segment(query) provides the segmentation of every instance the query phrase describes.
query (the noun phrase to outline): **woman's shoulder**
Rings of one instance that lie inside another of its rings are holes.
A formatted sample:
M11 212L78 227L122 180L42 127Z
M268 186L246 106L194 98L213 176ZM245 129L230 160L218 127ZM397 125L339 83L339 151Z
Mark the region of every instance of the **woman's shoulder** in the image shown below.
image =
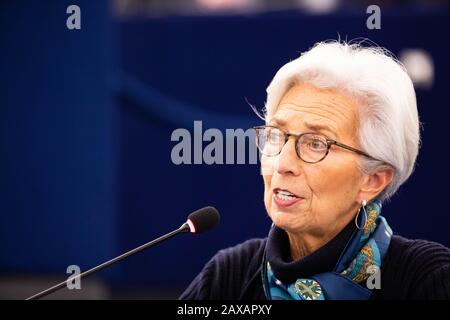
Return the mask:
M439 243L432 241L420 239L408 239L398 235L394 235L392 238L391 244L388 251L388 255L394 256L398 259L408 261L418 267L427 265L429 268L433 268L443 266L450 264L450 249ZM425 271L431 271L430 269Z
M241 243L234 246L223 249L218 252L213 259L224 260L230 262L234 262L237 260L241 260L248 261L253 259L257 256L263 254L267 238L254 238L245 241Z
M398 235L393 235L390 246L381 268L381 283L382 289L380 293L387 298L402 298L409 299L413 298L422 299L450 299L450 249L441 244L431 241L419 239L408 239Z
M210 263L216 266L215 268L217 273L228 280L236 281L240 283L248 281L258 269L260 267L267 239L253 238L234 246L223 249L217 252L217 254L211 259Z

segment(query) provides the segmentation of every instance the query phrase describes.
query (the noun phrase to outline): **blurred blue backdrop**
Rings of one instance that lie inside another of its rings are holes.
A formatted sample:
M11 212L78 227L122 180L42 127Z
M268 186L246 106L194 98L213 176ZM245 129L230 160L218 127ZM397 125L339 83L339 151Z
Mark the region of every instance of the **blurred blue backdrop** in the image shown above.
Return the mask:
M216 206L222 214L222 223L216 230L194 237L185 234L125 261L98 275L113 291L128 288L184 288L216 251L252 237L265 237L270 224L262 203L263 189L257 165L174 165L170 158L172 146L171 133L178 127L191 128L194 120L203 120L203 128L246 128L262 123L252 112L245 99L261 108L265 102L265 89L278 69L318 41L329 39L366 37L397 54L407 48L425 49L434 61L434 84L428 89L417 89L419 112L423 127L423 138L416 171L383 211L394 230L406 237L434 240L450 246L450 219L444 201L449 195L448 183L450 176L447 129L450 112L450 44L441 36L450 30L450 10L446 7L437 9L416 7L382 9L382 30L367 30L365 9L348 9L324 15L313 15L297 10L286 10L245 14L130 16L119 18L112 13L109 1L56 1L3 1L0 5L0 179L0 272L2 276L64 274L68 265L75 264L86 269L173 229L179 226L189 212L206 205ZM81 7L82 30L68 30L66 9L72 3Z

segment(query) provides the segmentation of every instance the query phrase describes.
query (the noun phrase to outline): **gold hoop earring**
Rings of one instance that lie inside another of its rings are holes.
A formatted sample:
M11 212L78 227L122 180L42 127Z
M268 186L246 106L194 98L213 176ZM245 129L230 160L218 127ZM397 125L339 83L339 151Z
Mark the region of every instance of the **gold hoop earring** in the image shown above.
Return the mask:
M358 211L357 215L355 217L355 224L357 228L357 229L361 230L365 229L365 227L367 223L367 213L365 207L367 203L366 200L362 200L362 204ZM358 224L359 215L361 210L361 208L363 208L364 216L364 224L361 228Z

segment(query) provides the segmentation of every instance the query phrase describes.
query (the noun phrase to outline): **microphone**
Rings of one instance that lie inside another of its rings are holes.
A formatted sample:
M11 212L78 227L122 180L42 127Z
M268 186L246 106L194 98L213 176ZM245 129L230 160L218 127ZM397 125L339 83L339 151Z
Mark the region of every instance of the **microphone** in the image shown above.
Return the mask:
M78 275L69 278L65 281L27 298L26 300L36 300L46 296L66 286L69 281L73 281L75 279L80 279L105 268L134 254L153 246L163 241L181 233L191 232L197 234L207 231L215 227L220 222L220 215L216 208L209 206L193 211L188 217L187 221L178 228L160 237L142 245L119 256L103 263Z

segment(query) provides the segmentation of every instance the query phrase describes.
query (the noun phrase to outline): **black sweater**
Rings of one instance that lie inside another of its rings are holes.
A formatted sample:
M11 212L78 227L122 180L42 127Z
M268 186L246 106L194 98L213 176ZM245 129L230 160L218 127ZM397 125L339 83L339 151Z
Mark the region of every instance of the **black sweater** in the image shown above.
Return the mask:
M211 300L234 300L238 299L253 300L266 300L262 285L261 266L264 250L266 250L268 259L277 278L286 283L291 283L297 278L325 272L332 271L343 249L353 230L350 223L341 233L324 246L300 260L289 262L289 243L286 233L280 229L272 233L271 238L249 240L234 247L219 251L206 265L180 297L180 299ZM381 266L381 289L372 290L371 299L450 299L450 250L440 244L424 240L409 240L395 234Z

